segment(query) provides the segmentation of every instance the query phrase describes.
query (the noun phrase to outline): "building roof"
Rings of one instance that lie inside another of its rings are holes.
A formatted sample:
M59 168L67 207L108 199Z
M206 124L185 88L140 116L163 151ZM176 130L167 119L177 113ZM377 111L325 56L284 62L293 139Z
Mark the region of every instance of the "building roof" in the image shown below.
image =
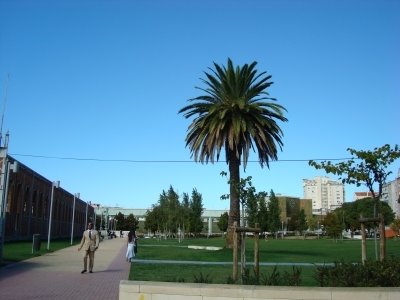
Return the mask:
M146 212L152 209L130 209L118 207L101 207L97 208L96 206L92 206L95 208L95 212L97 215L106 214L112 216L113 216L117 215L120 211L123 215L127 215L132 214L136 217L141 217L145 216ZM219 218L224 212L229 212L229 210L212 210L204 209L202 216L203 217Z
M369 192L355 192L353 197L353 201L355 200L359 200L361 199L373 197L372 193L368 191Z

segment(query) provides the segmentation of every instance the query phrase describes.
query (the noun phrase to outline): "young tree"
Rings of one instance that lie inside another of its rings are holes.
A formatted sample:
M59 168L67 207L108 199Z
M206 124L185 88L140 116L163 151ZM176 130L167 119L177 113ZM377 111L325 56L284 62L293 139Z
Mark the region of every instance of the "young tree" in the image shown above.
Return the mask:
M133 214L129 214L125 220L125 225L124 230L129 230L136 229L136 231L139 227L139 221Z
M229 58L226 67L214 63L215 70L211 69L209 73L205 72L206 79L201 79L206 87L199 89L205 94L189 100L192 103L181 109L178 113L183 113L186 118L195 117L193 121L189 126L186 138L186 144L190 149L195 160L203 163L214 162L215 158L219 160L221 150L225 147L226 161L229 167L230 179L230 199L229 222L230 229L235 221L240 225L240 207L238 190L236 185L240 182L240 165L246 168L250 150L257 150L260 165L269 167L270 160L277 160L277 152L283 145L282 139L283 133L277 121L287 122L283 114L286 110L283 106L269 101L277 100L268 96L267 89L272 85L271 76L266 76L266 72L258 73L256 68L257 62L236 67ZM232 246L233 231L229 230L228 237L228 245Z
M356 230L360 230L360 221L359 223L360 214L364 215L368 215L369 214L364 211L360 212L358 208L358 206L359 202L358 201L354 202L343 203L342 207L335 209L335 213L339 216L341 216L342 221L344 224L344 229L346 230L350 230L351 236L352 238ZM365 200L364 198L363 201Z
M153 234L161 229L160 218L160 207L157 205L153 205L151 210L147 210L145 215L145 219L144 228L149 231Z
M254 227L256 223L259 223L258 220L259 207L258 198L253 192L248 198L247 200L246 213L247 219L247 223L249 227Z
M304 231L308 228L307 227L306 217L305 214L304 209L301 209L298 216L298 221L296 225L297 230L299 231L302 236L303 232Z
M229 216L227 212L224 212L220 217L217 224L218 228L223 232L226 232L228 227L228 220Z
M400 150L398 145L395 145L392 149L390 145L387 144L376 148L372 151L355 150L351 148L346 149L355 157L346 161L335 164L329 161L325 161L318 163L312 160L309 161L309 165L314 167L317 169L324 169L326 173L331 173L339 176L343 183L360 185L364 184L371 193L375 202L374 217L376 217L378 212L376 204L381 200L383 187L386 182L387 177L392 173L387 171L388 166L400 157ZM381 245L381 259L384 259L386 246L384 237L380 237L383 238ZM362 161L356 164L356 160L360 160Z
M322 222L322 224L328 236L332 237L336 241L340 236L343 229L342 225L339 218L338 217L334 212L331 212L327 214Z
M238 226L245 226L244 221L245 213L247 213L254 214L254 211L250 210L255 208L251 207L249 211L249 203L249 202L253 202L250 205L254 205L254 201L253 201L255 197L256 191L255 187L252 184L252 178L253 177L249 176L246 178L241 178L239 183L234 185L236 186L235 187L239 196L239 201L241 205L241 207L243 211L242 218L238 224ZM230 194L226 194L221 196L222 201L230 198ZM219 174L226 177L227 173L223 171ZM249 215L247 215L247 221L249 221ZM230 180L228 180L228 184L232 185L231 184ZM250 216L250 218L254 217L255 216Z
M261 195L260 193L259 204L258 220L260 227L261 234L262 233L269 231L268 226L269 214L267 205L266 201L267 195L267 193L262 193Z
M266 205L265 200L267 193L266 192L262 192L254 193L253 192L249 194L247 201L247 206L246 210L247 220L248 226L254 228L256 223L258 223L260 230L262 227L262 223L266 223L267 213ZM265 229L266 231L266 227L265 225Z
M314 216L308 216L306 219L306 223L308 227L309 230L314 231L314 230L318 229L318 217Z
M268 227L270 232L274 233L276 238L277 238L277 233L281 227L280 213L279 203L273 191L274 190L271 190L268 205Z
M306 221L305 213L303 209L301 209L297 214L293 215L292 216L288 222L288 230L295 231L296 231L301 235L302 235L304 230L307 228Z
M201 217L204 210L202 202L202 195L195 189L193 189L191 198L190 203L190 232L191 232L196 236L200 234L203 228L203 222Z
M183 232L189 231L190 225L190 201L189 194L187 193L183 193L183 197L181 206L182 212L182 222L181 220L182 228Z
M156 217L160 218L157 221L159 225L159 229L158 230L164 233L165 237L169 231L168 224L169 216L169 212L168 208L169 206L169 202L167 193L164 189L159 197L158 206L159 207L158 212L158 216Z
M175 191L171 185L167 193L167 202L168 200L167 209L167 215L168 213L167 222L167 228L173 233L177 233L178 228L180 223L179 220L180 220L181 206L179 200L179 196Z
M125 217L121 212L117 212L119 213L115 216L115 220L117 221L117 226L118 228L116 229L121 230L126 230L125 227L126 227L125 222Z
M396 240L400 235L400 219L399 217L395 219L394 219L390 226L390 228L394 231L396 235Z

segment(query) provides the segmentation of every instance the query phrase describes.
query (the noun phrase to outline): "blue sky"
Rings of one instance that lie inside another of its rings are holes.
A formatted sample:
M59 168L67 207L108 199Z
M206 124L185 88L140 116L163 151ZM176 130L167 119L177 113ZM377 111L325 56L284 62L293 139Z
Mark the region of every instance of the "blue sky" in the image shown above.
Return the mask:
M350 157L346 149L370 150L385 144L399 144L400 78L400 1L323 1L265 0L235 1L21 1L0 0L0 82L1 108L8 88L3 127L3 133L10 131L9 154L50 180L60 180L62 187L72 193L80 192L82 199L105 205L117 205L127 208L148 208L158 201L160 193L171 185L179 193L190 193L194 187L202 194L205 209L226 209L230 204L219 197L229 191L226 179L220 176L220 171L228 171L223 157L220 163L204 165L194 163L185 144L186 130L191 121L178 114L178 110L187 104L187 99L201 95L195 86L202 86L200 79L213 63L225 64L229 56L236 65L258 61L257 70L269 72L274 82L269 91L287 110L288 123L282 124L284 148L278 154L279 160L263 170L257 162L251 162L242 177L252 176L256 190L303 197L302 179L327 175L308 166L307 159L333 159ZM346 185L346 199L351 201L354 191L364 189ZM390 168L396 175L400 161ZM252 153L250 160L258 157Z

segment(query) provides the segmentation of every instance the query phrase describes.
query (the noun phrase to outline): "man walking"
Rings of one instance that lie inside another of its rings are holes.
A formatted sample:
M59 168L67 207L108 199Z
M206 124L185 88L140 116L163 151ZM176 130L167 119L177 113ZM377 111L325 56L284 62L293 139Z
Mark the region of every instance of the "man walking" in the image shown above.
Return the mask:
M93 230L93 225L90 221L88 224L88 230L84 231L81 242L80 246L78 249L79 252L83 247L84 251L85 251L83 256L84 260L84 268L81 272L82 274L86 272L87 272L87 259L89 256L89 273L93 273L93 268L95 251L98 249L99 243L99 235L97 230Z

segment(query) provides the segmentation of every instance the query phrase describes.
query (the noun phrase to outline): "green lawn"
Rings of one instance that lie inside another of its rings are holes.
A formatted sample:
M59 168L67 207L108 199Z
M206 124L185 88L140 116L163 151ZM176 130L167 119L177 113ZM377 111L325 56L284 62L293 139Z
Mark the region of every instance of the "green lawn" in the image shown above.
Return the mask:
M271 240L260 240L260 262L277 263L281 262L316 263L329 263L337 261L356 262L361 262L361 241L355 240L334 241L329 239L311 239L307 240L297 239ZM224 247L225 241L219 237L211 239L186 239L180 243L176 240L139 239L138 259L171 260L210 261L232 262L232 250L224 248L217 251L200 250L188 249L188 245ZM194 282L196 278L205 277L215 283L226 283L228 278L232 273L232 266L222 266L179 264L137 264L133 263L129 278L130 280L167 281L175 281ZM317 285L314 279L314 267L300 267L302 271L302 285L309 286ZM387 255L400 257L400 241L394 240L387 240ZM246 260L251 271L253 258L253 239L246 239ZM367 240L367 255L370 260L375 260L374 240ZM262 266L260 269L261 277L270 275L274 267L270 266ZM277 268L281 274L285 272L292 273L292 267L281 267Z
M260 262L278 263L283 262L328 263L336 261L355 262L361 262L361 241L345 240L336 242L329 239L292 239L276 240L270 239L268 240L260 240ZM224 248L225 240L221 238L203 239L185 239L180 243L175 239L164 240L150 239L139 239L138 254L138 259L167 260L205 261L216 262L232 262L232 250ZM131 268L129 280L160 281L175 281L194 282L196 278L205 277L213 283L226 283L228 278L232 273L232 266L191 265L187 264L137 264L133 263ZM13 242L4 244L3 255L5 263L16 262L47 253L47 241L42 240L40 251L32 254L32 242ZM314 273L314 267L300 267L302 271L301 275L302 279L301 285L308 286L315 286L316 282L313 277ZM400 240L387 240L387 255L400 257ZM250 271L252 267L254 243L252 239L246 239L246 260ZM51 241L50 251L55 251L70 246L70 239ZM375 260L374 240L367 240L367 247L368 260ZM223 247L217 251L199 250L189 249L187 245ZM270 275L274 267L268 266L260 266L261 278ZM292 268L279 266L278 270L281 274L285 272L291 272ZM76 239L73 244L79 243L80 239Z
M336 242L330 239L285 239L260 240L260 261L265 262L300 262L315 263L334 262L342 259L347 262L357 262L361 261L361 241L357 240L345 240ZM211 239L185 239L180 243L175 239L166 240L146 239L140 239L138 243L139 257L143 259L189 260L232 262L232 250L225 248L217 251L199 250L188 249L188 245L225 247L225 241L221 238L213 238ZM393 255L400 257L400 240L387 240L387 256ZM247 261L253 261L254 243L252 239L246 239L246 257ZM375 259L374 240L367 240L367 259Z
M47 250L47 240L42 240L40 250L36 252L32 253L32 241L28 241L8 242L4 243L3 252L3 262L0 267L10 263L25 260L35 256L39 256L46 253L51 252L71 246L71 239L63 239L61 240L52 240L50 243L50 251ZM74 245L79 243L81 239L75 239L73 242Z

